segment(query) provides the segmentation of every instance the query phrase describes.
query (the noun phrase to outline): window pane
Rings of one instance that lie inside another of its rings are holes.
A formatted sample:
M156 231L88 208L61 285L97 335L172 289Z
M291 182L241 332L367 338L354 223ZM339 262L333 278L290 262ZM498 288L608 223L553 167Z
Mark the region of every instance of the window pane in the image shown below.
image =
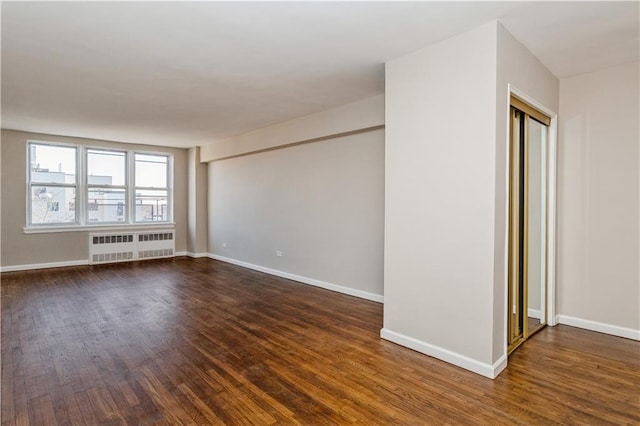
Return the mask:
M167 188L167 170L168 158L166 156L135 154L135 185L138 187L142 187Z
M76 219L75 216L75 188L61 187L31 186L31 224L37 224L60 223L74 223Z
M114 185L125 186L126 154L122 152L118 152L98 150L87 150L87 182L91 185Z
M126 209L126 194L124 189L100 188L91 188L88 192L88 201L87 205L88 219L88 223L105 222L124 222Z
M32 182L52 183L75 183L76 163L76 148L70 147L50 146L46 145L30 144L29 149L29 155L31 179Z
M136 193L135 207L136 221L141 222L168 221L167 191L143 190L137 190Z

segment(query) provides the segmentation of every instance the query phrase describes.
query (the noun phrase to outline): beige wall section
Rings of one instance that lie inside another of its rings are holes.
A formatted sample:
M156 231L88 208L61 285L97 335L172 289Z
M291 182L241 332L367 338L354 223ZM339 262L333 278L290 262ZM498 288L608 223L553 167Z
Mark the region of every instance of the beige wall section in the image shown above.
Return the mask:
M2 179L2 169L3 171L2 162L2 138L0 134L0 267L3 265L2 260L2 236L1 232L2 220L2 195L4 192L5 186L8 182Z
M639 134L639 63L637 62L588 74L562 79L560 83L559 149L558 162L558 314L640 331L640 255L639 240L640 232L639 195L640 189Z
M384 176L384 130L376 130L338 138L209 163L209 250L214 254L264 267L382 296ZM282 251L282 257L276 256L276 251Z
M22 132L9 130L1 130L2 189L1 254L3 268L9 266L84 260L88 259L88 231L81 231L34 234L26 234L22 231L26 224L26 145L28 140L63 142L84 145L168 152L174 154L174 216L176 235L176 251L186 251L187 244L187 150L145 145L135 145L112 142Z
M386 63L386 175L384 317L383 335L393 332L434 351L451 352L467 367L480 364L485 374L492 363L494 243L496 68L496 24L492 23Z
M252 152L329 136L356 131L367 128L384 125L384 96L383 94L327 110L263 128L237 136L212 143L201 148L201 161L206 162Z
M549 110L557 113L559 109L559 81L532 53L504 28L502 24L497 23L497 71L496 110L495 127L496 131L495 156L495 236L494 259L494 291L493 359L495 360L506 354L506 318L507 314L506 299L506 262L507 247L506 240L508 219L508 137L509 103L509 83Z
M188 150L188 221L187 250L190 255L204 255L208 252L207 242L208 238L207 201L207 174L208 176L207 164L200 163L200 148L196 147Z

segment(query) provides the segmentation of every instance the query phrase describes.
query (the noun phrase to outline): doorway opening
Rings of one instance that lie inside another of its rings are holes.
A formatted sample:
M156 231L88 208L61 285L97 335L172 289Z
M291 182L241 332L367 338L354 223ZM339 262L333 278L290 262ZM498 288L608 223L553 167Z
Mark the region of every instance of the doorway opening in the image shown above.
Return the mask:
M549 187L550 183L549 150L550 117L514 96L511 96L510 109L509 207L508 254L508 287L507 350L509 354L547 324L548 297L549 229Z

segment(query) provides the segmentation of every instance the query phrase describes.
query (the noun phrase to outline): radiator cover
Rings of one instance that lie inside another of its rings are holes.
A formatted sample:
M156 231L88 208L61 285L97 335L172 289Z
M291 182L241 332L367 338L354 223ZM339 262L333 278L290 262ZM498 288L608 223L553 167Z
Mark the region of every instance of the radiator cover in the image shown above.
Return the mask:
M129 261L144 259L174 257L175 255L175 231L155 230L144 230L146 231L130 232L95 233L89 234L89 264L96 264Z

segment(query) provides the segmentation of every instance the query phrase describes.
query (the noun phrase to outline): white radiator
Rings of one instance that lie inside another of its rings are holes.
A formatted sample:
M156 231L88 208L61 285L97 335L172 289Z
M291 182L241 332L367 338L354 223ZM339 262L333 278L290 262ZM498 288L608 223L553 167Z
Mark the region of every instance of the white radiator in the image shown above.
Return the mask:
M89 234L89 264L95 264L128 261L143 259L156 258L173 257L175 252L175 232L160 230L156 231L148 230L150 231L130 232L121 232L93 234Z

